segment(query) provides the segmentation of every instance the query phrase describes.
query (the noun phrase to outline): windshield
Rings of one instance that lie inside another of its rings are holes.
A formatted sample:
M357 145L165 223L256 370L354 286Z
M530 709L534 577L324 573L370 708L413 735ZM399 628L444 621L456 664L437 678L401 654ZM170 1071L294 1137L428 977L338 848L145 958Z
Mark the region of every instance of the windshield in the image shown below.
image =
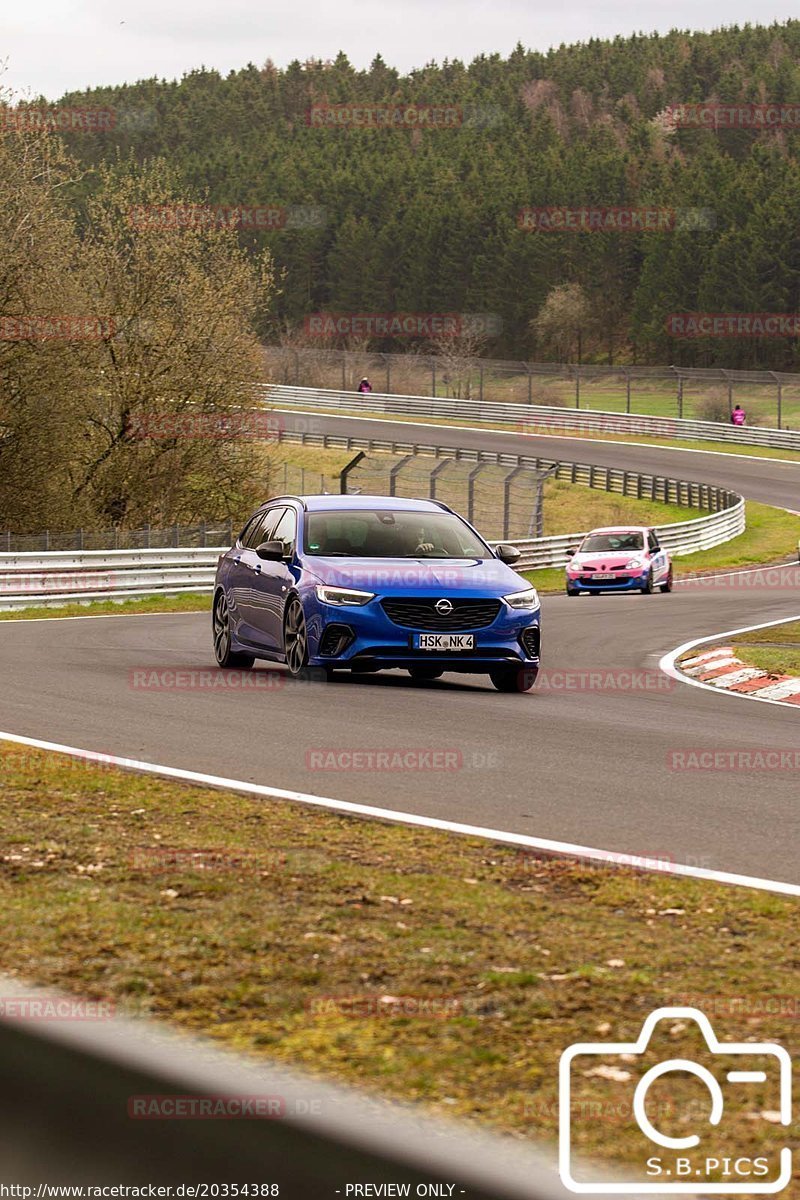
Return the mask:
M642 551L644 544L643 534L639 531L624 531L615 533L590 534L584 541L578 550L582 553Z
M485 558L492 556L485 544L455 515L441 512L373 510L312 512L306 516L305 549L307 553L323 556L386 558Z

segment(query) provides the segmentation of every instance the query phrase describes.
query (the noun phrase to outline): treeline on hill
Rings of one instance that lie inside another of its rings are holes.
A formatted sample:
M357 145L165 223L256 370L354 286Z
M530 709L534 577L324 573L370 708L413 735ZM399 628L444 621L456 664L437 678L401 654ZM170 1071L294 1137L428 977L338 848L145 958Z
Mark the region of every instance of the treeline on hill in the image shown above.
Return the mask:
M502 332L484 349L494 357L545 358L575 354L574 338L547 339L546 324L530 324L556 287L576 284L589 302L582 337L585 359L797 369L798 341L787 338L671 340L664 325L668 314L687 312L797 312L800 308L800 128L787 126L774 130L675 128L663 116L670 106L713 100L729 103L800 102L800 21L778 25L619 38L534 53L519 46L506 60L497 55L427 66L402 77L378 56L368 71L356 71L341 53L334 62L251 65L226 77L199 69L178 82L152 80L65 97L61 103L110 106L118 116L114 133L69 134L69 149L87 166L127 158L166 157L198 201L221 205L323 207L325 223L258 233L239 230L240 243L250 251L268 246L283 274L272 338L316 312L489 312L502 318ZM661 232L529 232L517 227L520 208L558 206L656 206L705 214L689 226ZM306 118L311 106L341 103L458 106L465 116L458 126L421 131L315 127ZM397 342L372 342L373 348L403 349ZM96 185L90 174L82 184L87 193Z
M237 424L243 386L262 377L262 355L253 324L271 301L272 273L268 253L252 260L237 246L235 234L223 229L137 230L128 217L133 205L174 204L182 192L164 160L103 165L92 174L90 192L85 187L87 177L55 136L0 128L0 528L21 533L89 527L159 525L241 515L266 488L253 447L243 444Z

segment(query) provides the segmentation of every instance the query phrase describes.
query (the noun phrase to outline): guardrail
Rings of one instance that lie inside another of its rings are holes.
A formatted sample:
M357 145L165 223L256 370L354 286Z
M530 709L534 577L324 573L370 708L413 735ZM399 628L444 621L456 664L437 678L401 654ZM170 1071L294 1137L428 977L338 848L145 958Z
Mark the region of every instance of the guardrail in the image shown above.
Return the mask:
M81 1002L0 978L0 1159L4 1184L17 1186L16 1195L44 1195L42 1188L122 1185L185 1186L182 1195L225 1195L211 1186L249 1181L261 1196L278 1194L291 1200L344 1196L348 1182L395 1185L390 1194L466 1195L472 1200L566 1200L570 1195L549 1163L557 1157L513 1140L460 1128L393 1103L370 1098L302 1074L253 1062L139 1019L36 1019L31 1013L80 1011ZM219 1104L260 1103L262 1119L137 1119L136 1101L157 1114L180 1102L186 1114L203 1101Z
M685 522L655 526L661 544L673 554L680 555L711 548L741 534L745 529L745 501L737 494L712 485L587 464L557 462L551 459L470 448L423 445L411 442L354 436L282 430L280 439L333 448L357 449L398 454L422 454L492 465L528 467L539 472L553 470L556 478L631 497L710 510L709 515ZM519 569L563 566L568 559L567 550L586 535L585 531L561 536L512 540L521 552Z
M634 415L594 410L572 410L563 407L372 393L365 396L353 392L268 384L258 389L272 407L281 405L334 410L338 409L413 416L431 419L464 419L513 426L516 432L599 432L657 436L674 439L688 439L770 447L788 450L800 450L800 432L761 427L737 427L701 420Z
M228 547L171 549L0 554L0 610L107 600L135 599L157 593L163 596L211 592L218 558ZM281 437L309 444L457 458L478 463L528 467L539 472L551 471L558 478L619 494L712 510L705 517L655 527L662 543L675 556L713 547L736 536L745 530L745 503L741 496L710 485L585 464L560 462L527 456L455 447L441 447L339 435L286 432ZM518 565L522 570L565 565L568 549L586 536L584 531L560 536L513 540L522 553Z

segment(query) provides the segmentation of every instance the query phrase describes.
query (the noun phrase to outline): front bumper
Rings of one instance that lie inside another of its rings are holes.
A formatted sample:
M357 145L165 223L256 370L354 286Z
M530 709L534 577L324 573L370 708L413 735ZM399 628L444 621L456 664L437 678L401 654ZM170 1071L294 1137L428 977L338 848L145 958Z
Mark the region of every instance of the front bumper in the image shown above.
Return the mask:
M363 607L316 605L307 615L310 664L317 666L338 666L364 670L425 665L438 670L483 673L498 665L523 666L534 671L538 668L540 653L540 609L513 612L504 605L491 625L473 630L463 629L458 632L474 635L474 649L466 651L431 652L413 648L413 634L436 631L401 627L389 620L376 599ZM337 626L335 637L329 630Z
M585 591L590 592L618 592L637 591L647 585L648 572L644 571L639 575L606 580L595 581L588 577L576 576L572 577L567 576L567 590L571 592Z

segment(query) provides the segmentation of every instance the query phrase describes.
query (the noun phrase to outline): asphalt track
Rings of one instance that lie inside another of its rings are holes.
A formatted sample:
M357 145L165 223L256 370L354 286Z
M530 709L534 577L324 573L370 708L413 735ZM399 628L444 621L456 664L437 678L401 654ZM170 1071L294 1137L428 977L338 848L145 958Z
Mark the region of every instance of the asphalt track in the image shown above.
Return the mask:
M658 658L682 642L724 630L800 614L800 576L790 572L753 583L754 576L734 575L707 585L682 585L671 596L545 597L543 624L544 686L522 696L500 695L484 679L452 675L420 687L400 672L308 683L289 682L281 668L260 666L267 688L149 687L150 671L204 669L213 678L209 616L202 614L0 623L0 658L3 664L0 728L6 732L231 778L609 850L636 858L653 858L798 884L798 773L789 769L692 769L691 751L753 752L800 749L800 713L794 709L722 697L670 680L657 669ZM719 483L766 502L796 509L800 495L800 466L567 438L524 438L543 455L603 463ZM397 437L520 451L519 435L314 416L327 429ZM419 751L418 766L391 770L345 769L351 751ZM332 762L316 752L334 751L340 769L317 769ZM448 752L435 770L434 751Z

